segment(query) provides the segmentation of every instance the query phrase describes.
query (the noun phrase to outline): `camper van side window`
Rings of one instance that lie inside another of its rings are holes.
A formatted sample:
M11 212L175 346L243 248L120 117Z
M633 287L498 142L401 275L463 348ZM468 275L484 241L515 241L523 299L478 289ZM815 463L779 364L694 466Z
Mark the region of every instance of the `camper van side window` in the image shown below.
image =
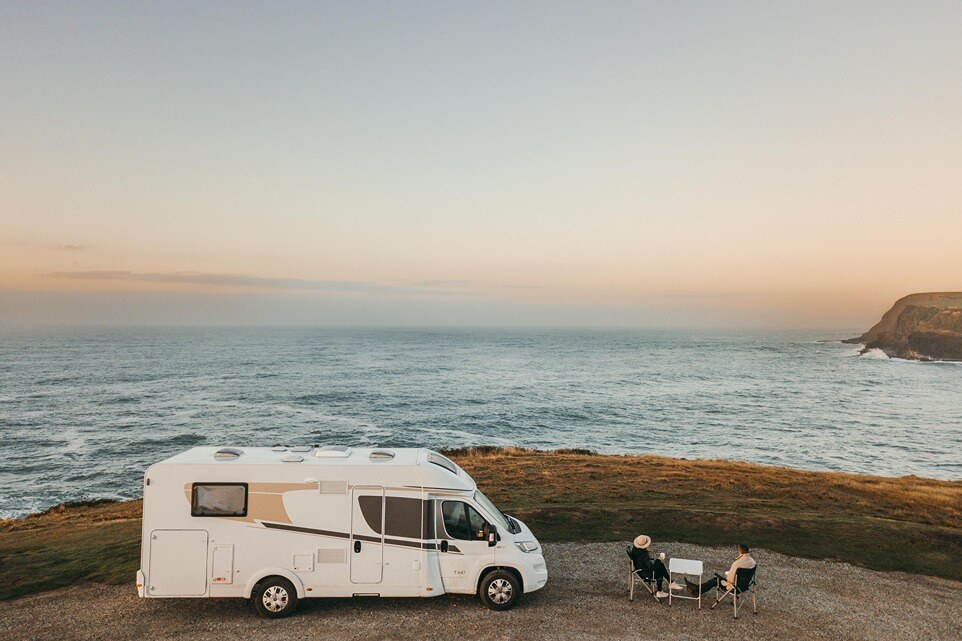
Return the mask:
M194 483L192 489L191 515L197 517L207 516L226 517L242 517L247 515L247 501L248 487L246 483Z
M461 501L444 501L442 505L442 512L445 529L450 537L461 540L484 540L485 536L484 532L486 521L473 507Z

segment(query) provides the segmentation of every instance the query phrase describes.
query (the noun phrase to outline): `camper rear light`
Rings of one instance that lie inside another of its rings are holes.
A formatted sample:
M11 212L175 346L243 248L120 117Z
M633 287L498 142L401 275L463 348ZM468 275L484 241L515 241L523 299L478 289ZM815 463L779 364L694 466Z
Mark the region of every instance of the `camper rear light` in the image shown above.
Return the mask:
M539 549L538 543L531 541L521 541L515 543L519 550L526 553L530 553L535 551Z

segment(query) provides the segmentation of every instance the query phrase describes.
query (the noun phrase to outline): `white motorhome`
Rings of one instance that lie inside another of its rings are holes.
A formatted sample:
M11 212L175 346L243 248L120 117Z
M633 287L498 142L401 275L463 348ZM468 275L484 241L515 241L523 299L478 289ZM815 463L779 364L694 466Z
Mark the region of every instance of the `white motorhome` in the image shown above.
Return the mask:
M194 448L152 466L145 473L141 562L137 577L138 595L145 598L190 597L249 597L262 615L274 618L291 614L300 598L365 596L428 597L449 593L478 594L484 604L495 610L509 609L522 594L543 588L548 574L539 542L525 524L499 511L477 488L473 479L451 460L429 449L383 449L305 446L265 448Z

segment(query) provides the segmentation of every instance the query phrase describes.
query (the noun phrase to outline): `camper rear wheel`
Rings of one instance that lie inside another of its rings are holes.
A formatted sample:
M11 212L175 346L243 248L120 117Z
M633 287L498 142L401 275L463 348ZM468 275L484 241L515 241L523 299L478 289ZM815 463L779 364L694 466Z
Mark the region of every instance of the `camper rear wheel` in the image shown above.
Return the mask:
M294 612L298 599L296 590L289 580L275 576L262 580L255 588L252 593L252 600L257 611L262 616L268 618L281 618L289 616Z
M483 604L490 609L498 611L508 610L516 604L520 597L521 591L520 581L514 573L504 570L495 570L484 576L479 587L479 596Z

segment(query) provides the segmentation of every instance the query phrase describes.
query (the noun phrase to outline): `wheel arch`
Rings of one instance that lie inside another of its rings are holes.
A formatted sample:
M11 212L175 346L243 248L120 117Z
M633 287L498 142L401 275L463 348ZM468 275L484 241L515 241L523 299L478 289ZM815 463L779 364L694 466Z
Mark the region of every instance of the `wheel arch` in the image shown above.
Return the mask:
M520 592L524 594L524 579L522 573L515 567L507 565L490 565L483 568L479 573L475 588L475 592L479 591L482 583L487 575L494 571L501 570L509 572L517 578L520 588Z
M270 567L262 570L251 576L245 587L244 594L244 598L251 598L254 588L263 580L272 576L276 576L289 580L294 587L299 599L305 598L305 589L303 584L296 574L289 570L277 567Z

